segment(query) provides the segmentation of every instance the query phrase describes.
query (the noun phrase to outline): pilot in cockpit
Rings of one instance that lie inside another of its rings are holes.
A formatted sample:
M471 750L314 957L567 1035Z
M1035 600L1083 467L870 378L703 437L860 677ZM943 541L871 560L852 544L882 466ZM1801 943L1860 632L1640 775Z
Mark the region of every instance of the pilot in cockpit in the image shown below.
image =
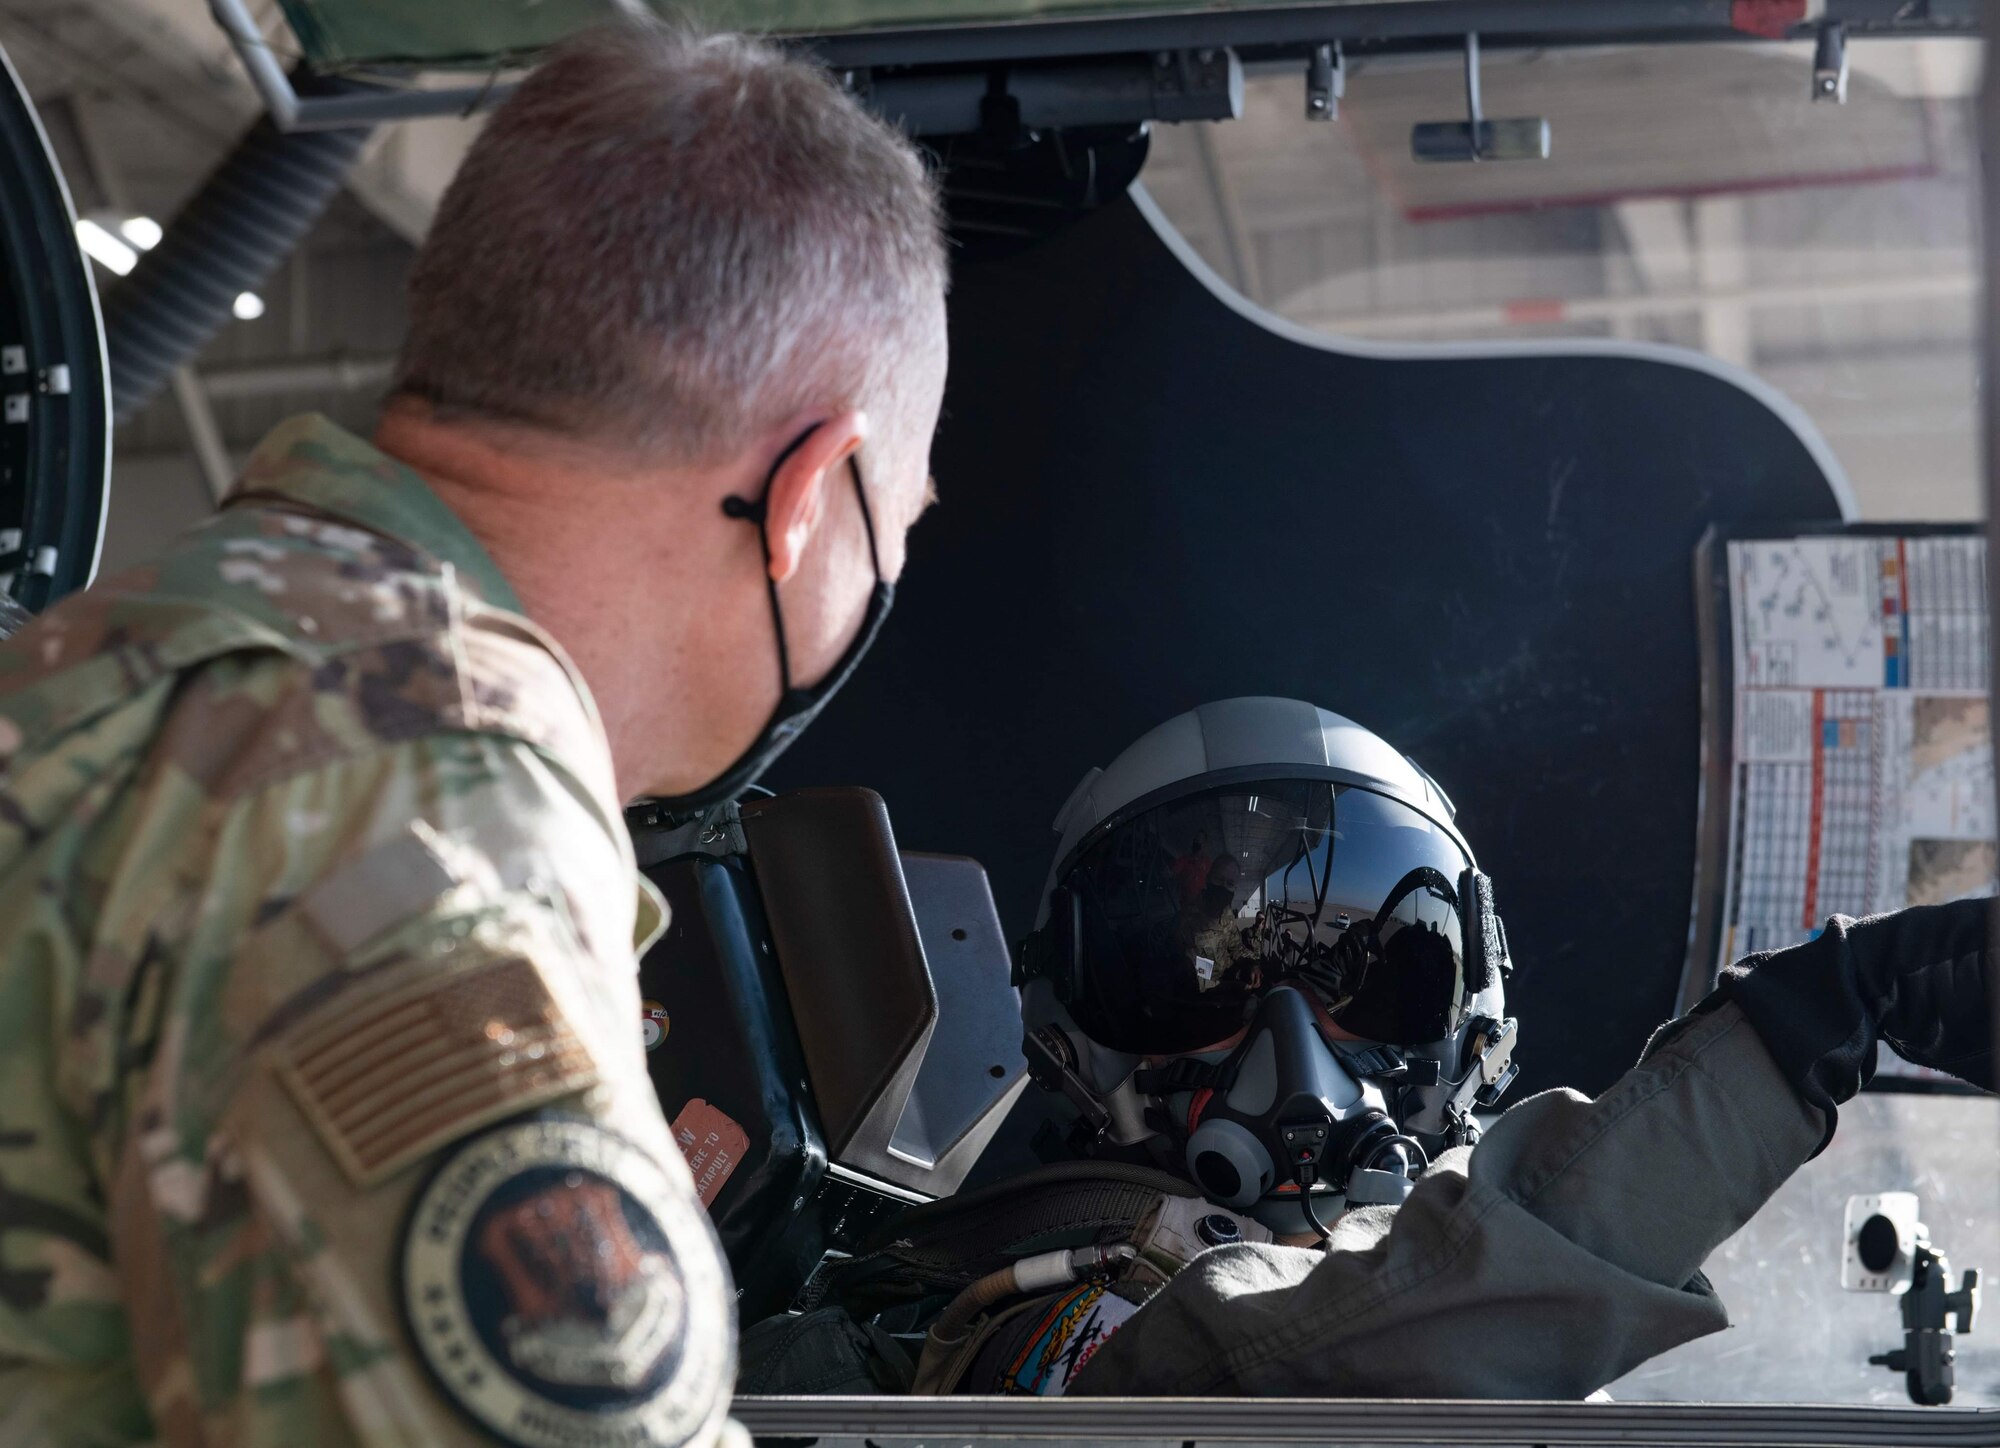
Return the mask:
M1252 698L1208 704L1153 729L1071 795L1037 925L1018 957L1030 1068L1069 1124L1060 1161L899 1215L834 1272L816 1310L751 1326L744 1337L740 1391L1583 1398L1664 1350L1728 1325L1702 1262L1832 1137L1837 1110L1872 1077L1878 1045L1992 1090L1987 900L1967 900L1854 921L1836 915L1810 943L1740 961L1695 1009L1657 1031L1639 1063L1597 1099L1554 1089L1489 1116L1513 1077L1516 1024L1504 1005L1510 958L1494 895L1437 784L1393 746L1347 719L1298 701Z

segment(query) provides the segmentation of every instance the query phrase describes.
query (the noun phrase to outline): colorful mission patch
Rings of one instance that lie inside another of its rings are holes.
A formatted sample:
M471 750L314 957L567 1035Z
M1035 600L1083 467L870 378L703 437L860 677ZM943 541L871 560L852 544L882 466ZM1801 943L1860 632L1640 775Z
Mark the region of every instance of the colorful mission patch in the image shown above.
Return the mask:
M1093 1283L1078 1287L1053 1301L1002 1380L1003 1393L1060 1396L1106 1340L1138 1310L1139 1305L1107 1291L1104 1283Z

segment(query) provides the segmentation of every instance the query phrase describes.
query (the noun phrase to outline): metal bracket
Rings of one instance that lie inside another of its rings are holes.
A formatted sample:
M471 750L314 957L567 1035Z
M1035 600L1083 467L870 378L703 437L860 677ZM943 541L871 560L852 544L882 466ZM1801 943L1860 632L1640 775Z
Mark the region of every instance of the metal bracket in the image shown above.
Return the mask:
M692 819L676 821L666 815L655 800L641 800L625 810L626 823L633 837L638 862L643 868L683 855L704 855L720 858L745 855L748 849L739 812L733 803L717 806Z
M1549 122L1541 116L1488 121L1482 114L1480 83L1480 49L1478 33L1469 31L1465 37L1465 76L1468 116L1467 121L1419 123L1412 128L1411 146L1414 159L1427 162L1483 161L1532 159L1546 160L1550 154L1551 132Z
M1981 1295L1979 1270L1967 1269L1958 1292L1950 1290L1950 1266L1945 1256L1921 1241L1914 1254L1911 1286L1901 1299L1901 1312L1905 1333L1905 1347L1869 1357L1869 1364L1904 1373L1909 1398L1919 1405L1940 1406L1951 1403L1955 1390L1953 1319L1960 1334L1972 1331Z
M1826 21L1819 28L1816 42L1810 98L1815 102L1847 103L1849 65L1844 24L1839 21Z
M1100 1138L1110 1129L1111 1119L1102 1099L1078 1074L1075 1052L1064 1033L1057 1027L1045 1026L1025 1034L1022 1044L1030 1078L1042 1089L1065 1097L1079 1113L1079 1123L1088 1141Z
M1338 41L1316 46L1308 60L1306 84L1306 118L1310 121L1326 122L1336 119L1345 88L1345 74L1341 47Z
M1088 127L1134 127L1148 121L1176 122L1233 119L1242 112L1243 70L1236 53L1224 47L1105 58L1085 64L1041 64L873 76L864 100L884 119L917 136L980 136L1004 145L1036 132Z
M1169 122L1237 118L1242 112L1243 79L1241 65L1234 51L1227 48L1203 48L1198 50L1164 51L1155 54L1152 75L1153 118Z
M208 0L211 14L234 48L276 129L282 132L366 127L386 121L464 115L498 103L512 93L514 86L495 84L434 90L411 88L375 87L341 95L304 97L297 93L242 0Z

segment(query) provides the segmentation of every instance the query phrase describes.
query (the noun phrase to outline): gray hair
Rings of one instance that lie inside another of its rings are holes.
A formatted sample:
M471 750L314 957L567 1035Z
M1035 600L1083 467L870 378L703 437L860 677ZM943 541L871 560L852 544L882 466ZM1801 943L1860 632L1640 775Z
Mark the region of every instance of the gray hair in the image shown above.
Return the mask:
M928 327L947 278L937 185L911 143L846 95L823 69L756 40L634 20L589 31L557 47L483 129L447 191L408 280L409 324L394 391L430 401L443 414L528 423L692 461L727 456L805 408L829 402L894 407L899 364Z

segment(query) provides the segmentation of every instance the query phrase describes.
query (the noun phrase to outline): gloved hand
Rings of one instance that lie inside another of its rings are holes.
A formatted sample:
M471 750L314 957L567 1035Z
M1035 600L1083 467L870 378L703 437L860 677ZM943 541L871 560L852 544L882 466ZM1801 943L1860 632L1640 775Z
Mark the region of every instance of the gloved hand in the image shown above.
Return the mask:
M1725 969L1716 990L1689 1014L1701 1014L1729 1000L1737 1004L1802 1098L1825 1113L1830 1140L1838 1104L1849 1100L1874 1077L1878 1039L1914 1064L1944 1071L1989 1091L1994 1089L1992 996L1987 985L1992 901L1984 898L1908 909L1860 920L1834 915L1816 939L1785 949L1753 955ZM1674 1022L1655 1036L1647 1054L1676 1030Z

